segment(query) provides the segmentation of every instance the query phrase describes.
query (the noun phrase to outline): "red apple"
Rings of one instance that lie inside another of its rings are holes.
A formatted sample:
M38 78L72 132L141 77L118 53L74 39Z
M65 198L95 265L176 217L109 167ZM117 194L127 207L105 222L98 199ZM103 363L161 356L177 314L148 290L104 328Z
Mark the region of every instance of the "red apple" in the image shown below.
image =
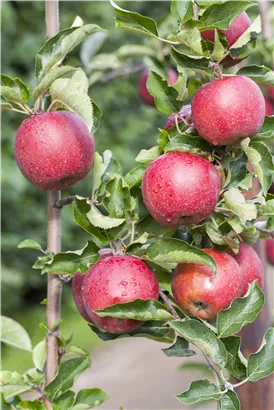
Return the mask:
M228 308L230 304L233 300L241 295L242 289L242 281L239 267L234 258L224 252L208 249L203 249L215 260L217 267L217 272L215 276L213 272L208 266L194 263L184 263L178 264L174 272L171 284L173 294L177 302L187 313L205 320L214 320L220 310Z
M232 76L222 79L213 81L204 85L198 89L194 95L192 103L192 118L194 125L201 137L214 145L226 145L237 141L239 138L252 137L258 133L262 126L265 116L265 104L264 97L260 89L255 82L248 78L243 76Z
M274 101L274 86L269 85L268 87L267 85L267 92L270 99Z
M178 123L182 122L182 121L191 115L191 104L182 106L181 110L179 111L177 119ZM176 119L175 121L176 114L174 113L170 115L164 127L165 130L167 130L172 127L176 124ZM188 122L189 122L190 125L192 122L191 118Z
M147 300L148 299L158 299L159 291L159 286L155 275L151 269L142 261L138 257L127 255L118 255L104 258L91 267L85 276L83 287L83 300L86 311L92 322L102 329L111 333L125 333L134 330L143 324L143 322L131 319L119 319L111 317L99 317L93 310L101 310L109 306L119 303L124 303L133 301L137 299Z
M86 311L83 300L83 284L85 276L85 275L78 272L74 275L74 276L72 280L72 293L75 304L80 314L86 321L91 322L91 320Z
M245 11L235 18L227 30L221 30L225 37L228 43L228 50L233 45L244 32L248 29L251 24L251 21ZM231 56L227 56L221 63L225 69L233 66L239 63L243 59L232 58ZM215 34L214 30L207 30L201 32L201 36L206 40L214 41Z
M144 104L151 106L155 106L154 98L149 92L146 86L147 80L149 74L149 70L145 70L141 75L139 79L138 90L139 88L139 93L140 97ZM170 68L168 70L168 83L169 85L173 85L177 80L178 79L178 75L176 71Z
M57 190L66 188L81 180L87 175L91 168L94 156L95 145L93 136L89 134L88 128L80 116L75 113L67 111L59 111L55 112L46 112L35 115L23 121L17 132L15 140L15 156L19 169L29 182L38 188L45 190Z
M271 103L268 99L265 98L265 115L270 116L272 116L274 113L274 109Z
M216 168L207 160L201 157L187 153L171 152L160 156L153 161L146 170L142 183L142 191L144 202L149 212L157 222L163 225L170 226L177 226L197 223L211 214L217 203L220 191L220 179Z
M248 285L257 279L258 280L258 284L262 289L264 278L264 270L263 265L259 257L254 249L249 245L245 243L241 243L239 249L238 254L234 254L233 251L229 250L228 251L229 254L234 257L237 262L239 266L242 277L243 286L242 291L242 296L245 295L248 289Z
M267 238L265 241L265 247L266 257L269 263L272 263L270 264L274 265L274 239L272 238Z

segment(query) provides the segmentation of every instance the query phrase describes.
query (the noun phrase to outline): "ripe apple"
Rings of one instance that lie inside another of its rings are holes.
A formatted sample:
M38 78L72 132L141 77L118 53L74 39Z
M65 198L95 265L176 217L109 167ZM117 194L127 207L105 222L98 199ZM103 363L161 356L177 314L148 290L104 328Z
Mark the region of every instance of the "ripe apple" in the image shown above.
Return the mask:
M270 116L272 116L274 113L274 109L270 101L266 98L265 99L265 115Z
M78 272L76 272L72 280L72 293L75 304L80 314L86 321L91 322L91 320L86 311L83 300L83 291L82 291L85 275Z
M274 265L274 239L272 238L267 238L265 241L265 249L266 255L268 262Z
M119 319L111 317L99 317L93 310L101 310L109 306L119 303L124 303L133 301L137 299L147 300L148 299L158 299L159 291L159 286L155 274L145 263L135 256L125 255L119 255L104 258L92 266L85 276L83 286L83 300L86 311L92 322L102 329L111 333L125 333L134 330L143 324L143 322L131 319Z
M66 188L81 180L87 175L91 168L93 162L95 147L93 135L89 135L88 127L78 114L67 111L58 111L54 112L46 112L35 115L23 121L16 133L14 154L19 168L28 181L38 188L45 190L57 190Z
M243 76L232 76L226 78L213 81L204 85L198 89L194 95L192 103L192 118L194 125L201 137L214 145L226 145L237 142L238 138L252 137L258 133L262 126L265 116L265 104L264 97L260 89L255 82L248 78Z
M153 161L146 170L142 183L142 191L144 202L149 212L157 222L163 225L170 226L175 226L192 224L197 223L211 214L215 207L220 193L220 179L216 168L207 160L201 157L187 153L176 152L172 152L160 156Z
M242 291L242 282L240 269L235 259L226 253L210 249L203 249L215 260L217 267L217 272L215 276L213 272L208 266L194 263L184 263L178 264L174 272L171 284L173 294L177 302L187 313L205 320L214 320L220 310L228 308L230 304L235 298L240 296Z
M147 80L149 74L149 70L145 70L141 75L139 79L138 90L139 88L139 93L140 97L144 104L151 106L155 106L154 98L149 92L146 86ZM169 85L173 85L177 80L178 79L178 75L176 71L170 68L168 70L168 83Z
M242 277L243 288L242 289L242 293L241 297L245 295L248 289L248 285L257 279L258 280L258 284L262 289L264 278L264 270L263 265L259 257L254 249L249 245L245 243L241 243L239 249L238 254L234 254L229 248L228 252L237 262L239 266Z
M251 21L248 16L245 12L243 12L233 20L231 24L227 30L221 30L225 37L228 43L228 50L233 45L244 32L248 29L251 24ZM239 63L243 59L232 58L231 56L227 56L221 63L225 69L233 66ZM215 35L214 30L206 30L201 32L201 36L202 36L204 40L209 40L213 42Z
M191 104L182 106L181 110L179 111L177 119L178 123L182 122L182 121L191 115ZM172 127L176 124L176 119L175 121L176 114L174 113L170 115L164 127L165 130L167 130ZM191 118L188 122L189 122L190 125L192 122Z

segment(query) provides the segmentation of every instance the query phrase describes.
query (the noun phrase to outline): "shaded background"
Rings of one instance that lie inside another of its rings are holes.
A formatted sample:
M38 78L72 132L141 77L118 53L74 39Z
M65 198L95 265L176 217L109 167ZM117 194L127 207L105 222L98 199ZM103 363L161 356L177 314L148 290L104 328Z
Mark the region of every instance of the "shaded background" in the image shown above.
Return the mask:
M43 338L44 332L39 325L45 318L45 306L39 303L46 297L46 277L31 268L38 255L35 251L25 249L17 250L17 245L25 238L37 240L45 249L47 230L46 192L38 190L25 180L17 168L13 154L13 143L17 129L24 118L19 114L6 111L2 113L2 279L2 314L12 317L23 325L30 334L33 345ZM106 149L111 149L125 172L134 167L134 159L141 148L149 148L156 143L157 127L162 127L168 117L156 110L142 104L138 95L138 80L140 73L136 71L100 84L94 83L90 89L90 96L104 112L99 129L96 133L96 149L101 153ZM35 55L45 40L44 1L3 1L2 5L2 73L13 77L18 76L32 88L35 84L34 69ZM119 47L127 43L146 44L152 47L167 47L143 36L115 28L113 10L109 2L103 1L90 2L72 1L60 1L60 25L62 29L69 27L77 15L81 16L85 23L94 23L109 30L109 34L100 51L106 53L114 51ZM99 340L75 310L69 284L64 286L62 310L63 322L60 327L65 336L74 333L74 344L89 349L98 349ZM125 1L118 4L122 7L154 18L164 31L167 25L177 23L165 20L169 11L170 1ZM79 249L87 243L88 235L76 225L72 217L71 206L66 206L63 211L63 232L62 247L63 251ZM31 366L31 354L2 346L2 369L22 372ZM259 40L256 52L246 60L246 64L251 63L263 64L271 66L273 57L269 51L267 43ZM91 190L91 173L86 179L63 192L63 196L78 194L89 197ZM79 47L70 54L66 62L69 65L81 66ZM140 343L135 346L136 340L129 348L126 340L122 342L125 357L133 354L136 349L140 349ZM144 359L152 347L144 340L144 351L139 352L139 357ZM99 369L106 371L107 360L98 363L97 377ZM132 66L145 63L140 56L132 60ZM177 362L168 359L173 369L170 378L175 375ZM255 6L248 13L252 19L259 13ZM154 378L159 370L156 366L154 375L144 379L147 383L150 377ZM136 369L134 362L128 362L127 371L132 366ZM165 49L167 63L172 64ZM109 349L109 342L102 349ZM132 370L125 374L130 378ZM95 380L88 377L89 384ZM165 359L158 346L159 354ZM157 387L161 388L160 378ZM96 387L103 387L95 382ZM108 355L100 353L104 358ZM114 368L118 366L117 359ZM172 392L179 392L178 388Z

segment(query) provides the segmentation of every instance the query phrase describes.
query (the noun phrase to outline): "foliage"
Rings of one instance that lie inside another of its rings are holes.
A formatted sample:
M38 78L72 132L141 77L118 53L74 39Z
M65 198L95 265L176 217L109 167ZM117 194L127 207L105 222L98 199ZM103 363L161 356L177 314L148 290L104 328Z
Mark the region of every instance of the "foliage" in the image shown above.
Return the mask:
M188 128L184 122L166 131L161 129L156 145L145 144L136 158L137 166L124 175L121 166L108 149L101 155L97 151L92 178L92 189L83 185L74 198L72 209L75 222L74 232L84 231L74 250L54 254L44 249L45 238L35 236L20 242L18 249L31 249L42 254L33 266L42 273L57 274L68 279L77 272L85 273L99 258L99 251L109 245L114 253L130 253L149 263L157 275L160 285L165 289L171 270L180 262L206 264L216 273L215 261L201 249L201 238L217 249L224 250L228 247L237 253L240 240L248 233L254 241L258 238L256 220L259 215L268 225L273 205L273 196L266 194L273 180L274 169L273 158L267 142L273 135L274 116L265 119L262 130L251 140L247 138L232 146L216 148L203 141L193 127ZM197 2L200 19L194 18L198 12L193 1L182 3L173 1L171 5L172 23L158 26L154 20L135 11L128 11L111 1L116 17L116 27L140 32L148 37L148 43L132 44L128 49L124 44L113 52L109 50L100 51L106 37L105 30L94 24L82 24L62 30L40 48L36 58L36 84L32 80L29 87L13 73L1 76L2 108L8 111L16 110L28 116L43 109L51 110L60 109L74 111L80 114L92 132L97 132L102 115L101 110L88 94L96 95L97 82L104 83L109 75L119 76L127 73L128 68L132 70L139 59L152 68L148 78L148 90L155 97L156 109L165 114L176 113L197 88L218 74L219 63L227 56L242 58L248 56L255 48L259 25L257 19L229 51L221 29L227 29L234 18L255 4L249 1ZM245 361L240 350L240 339L236 334L245 324L253 322L262 308L264 296L257 284L253 281L246 296L234 300L228 308L218 313L216 324L190 317L177 306L168 291L160 294L163 302L151 300L117 304L95 312L99 315L140 320L145 322L140 328L121 336L113 335L90 326L102 340L140 336L172 344L163 352L168 356L188 357L195 354L188 344L202 350L217 378L216 385L205 379L192 382L188 390L176 396L182 404L192 404L207 400L217 400L221 409L232 408L239 409L239 402L233 386L223 374L224 369L245 382L258 380L273 373L273 328L267 331L260 348ZM178 239L177 229L163 227L152 220L144 206L140 190L142 177L147 166L162 153L172 151L188 152L205 157L218 167L223 176L222 191L217 205L211 216L199 225L185 228L188 240ZM71 344L71 338L59 333L62 358L57 375L49 384L45 385L44 367L46 358L44 337L33 349L27 332L14 320L2 317L2 341L11 346L32 352L34 367L22 373L2 371L1 380L4 403L16 404L18 408L45 409L49 400L55 409L93 408L108 399L106 393L99 389L84 389L76 394L70 390L76 379L91 365L88 351ZM238 71L260 84L274 85L273 73L266 67L252 64ZM262 193L248 201L241 191L249 189L255 171L262 187ZM33 193L36 200L43 198L15 173L12 177L27 199ZM69 64L61 65L64 58L83 42L80 54L85 71L77 67L72 53ZM180 79L170 86L166 79L166 66L176 63ZM18 395L27 391L37 391L42 397L32 402L24 400L18 403ZM202 39L200 31L212 28L216 33L214 43ZM56 331L60 322L49 328L46 323L41 324L46 334ZM126 135L120 122L116 120L115 132ZM118 98L118 107L121 112L126 102ZM132 114L127 118L129 131L134 118ZM10 156L10 145L4 140L4 147ZM254 166L254 172L247 169L247 160ZM144 120L152 119L152 114L144 112ZM88 237L87 245L80 246L83 237ZM37 225L45 217L38 212ZM106 126L109 106L105 106ZM223 76L230 76L230 71L224 70ZM197 72L201 81L193 81ZM10 171L12 165L7 162L6 169ZM125 169L131 168L125 160ZM12 202L12 192L7 203ZM72 353L78 357L67 358Z

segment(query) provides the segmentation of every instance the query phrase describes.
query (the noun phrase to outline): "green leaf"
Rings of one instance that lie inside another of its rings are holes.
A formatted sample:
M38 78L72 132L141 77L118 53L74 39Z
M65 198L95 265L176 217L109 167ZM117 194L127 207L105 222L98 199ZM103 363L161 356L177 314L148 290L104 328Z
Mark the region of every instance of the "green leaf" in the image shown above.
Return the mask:
M177 228L164 226L155 221L155 220L149 215L143 219L138 226L138 232L140 236L144 233L148 233L150 237L153 237L161 235L168 235L172 236L173 232L174 234Z
M114 8L116 17L116 27L123 28L132 29L154 37L158 37L158 32L156 22L152 19L148 17L143 16L137 13L128 11L123 9L116 4L111 0L110 0L111 4Z
M37 369L42 372L43 372L44 367L46 360L46 340L44 339L35 346L33 350L32 355L33 362L36 368Z
M31 239L27 239L25 240L24 240L18 244L17 248L21 249L24 248L39 250L39 251L44 252L44 251L41 246L38 242Z
M148 76L146 85L149 92L154 98L156 106L158 110L164 113L169 114L179 111L181 107L181 102L177 100L178 96L177 90L171 86L169 86L167 81L154 71L150 71Z
M228 173L225 184L226 189L237 187L242 180L246 177L247 173L247 169L246 167L248 159L245 153L241 153L238 157L233 160L230 161L228 165Z
M210 57L214 61L221 61L225 53L225 49L221 41L220 42L219 34L217 29L215 29L214 46L213 50Z
M228 309L219 311L217 318L217 328L219 337L227 337L232 335L238 332L244 325L252 322L255 320L263 306L264 302L264 294L258 285L257 281L253 281L249 286L248 292L245 297L241 298L237 298L233 301Z
M162 149L158 146L155 146L148 150L144 149L142 149L135 159L135 161L144 165L148 165L155 159L163 153Z
M12 319L1 315L1 342L13 347L21 350L25 350L31 352L32 348L31 341L29 336L25 329L18 323Z
M50 69L54 66L83 41L91 35L97 32L106 31L95 24L88 24L80 27L74 27L67 29L59 31L56 35L50 38L42 47L38 52L36 58L36 78L44 77Z
M250 142L248 146L247 146L249 139L244 139L241 144L244 151L247 156L249 161L253 166L255 171L263 190L263 193L266 194L273 180L274 170L273 158L266 145L261 141L255 140Z
M255 204L246 201L244 195L236 188L232 188L224 193L224 208L229 210L239 217L239 218L244 225L247 222L256 219L257 215L257 212Z
M204 380L196 380L192 382L188 390L185 392L175 396L181 403L190 405L201 401L214 400L219 400L223 393L219 391L219 389L212 383L207 380L203 379Z
M238 397L236 393L232 391L228 391L221 397L218 404L219 404L219 410L240 410L240 402Z
M184 133L181 135L177 135L171 139L168 143L165 148L165 152L185 152L199 155L208 159L212 161L212 152L211 154L212 149L209 144L198 135L192 135L188 133Z
M148 235L147 233L143 233L140 237L133 241L127 246L126 251L128 253L134 253L138 250L146 243L148 239Z
M66 361L61 363L57 374L53 381L47 385L45 389L45 393L49 396L50 399L54 399L58 397L64 393L72 387L76 379L90 366L91 362L89 357L84 357L82 358L77 358Z
M144 165L140 165L128 172L125 177L125 181L130 189L136 186L140 185L145 172L146 168Z
M104 165L102 156L97 152L96 151L94 157L93 170L93 174L92 172L93 177L93 181L92 185L93 189L93 195L99 188L101 184L102 177L105 171L105 165Z
M215 262L212 257L205 252L191 245L184 241L178 239L168 238L159 238L149 245L143 258L158 264L163 262L168 263L196 263L206 265L212 269L215 274L216 272L216 266Z
M80 56L82 64L88 69L89 65L92 61L92 57L95 56L100 49L107 38L109 33L105 32L97 32L88 37L81 45Z
M199 348L204 353L210 358L213 362L221 367L225 367L227 360L227 354L226 349L224 345L210 329L204 324L194 319L190 319L183 321L175 320L170 322L169 325L182 337Z
M44 265L48 262L52 260L53 259L49 256L41 256L43 257L38 257L37 261L36 261L32 267L33 269L37 269L39 270L43 269Z
M17 407L18 409L31 410L46 410L46 408L42 401L40 400L28 401L30 400L23 400L25 401L21 401L18 405L17 403Z
M159 320L164 321L168 321L174 317L167 311L166 306L161 303L153 299L144 300L138 299L131 302L124 303L120 303L107 307L103 310L95 310L96 313L101 317L111 316L112 317L124 319L131 319L143 321Z
M237 336L231 336L223 339L222 340L226 348L228 355L228 359L226 364L226 368L235 378L240 379L245 379L246 377L246 360L242 355L241 350L240 352L241 337Z
M266 116L265 119L264 123L261 129L257 135L255 137L261 140L263 139L274 138L274 116Z
M93 205L91 205L91 207L90 211L86 214L90 222L96 227L98 227L104 229L110 229L119 226L125 222L125 219L121 218L120 219L116 218L113 218L106 216L99 212L99 210Z
M101 118L103 114L102 110L97 106L94 101L91 100L92 107L93 111L93 124L91 130L92 134L94 134L97 130L98 129L100 124Z
M193 351L194 350L189 349L189 345L188 341L187 341L179 336L178 336L174 344L168 348L162 349L162 350L166 356L171 357L187 357L192 356L197 354Z
M106 183L105 190L106 188L106 194L103 200L104 205L110 214L112 216L116 218L123 218L126 211L130 211L132 208L131 195L130 197L129 189L126 184L121 177L117 175L115 178Z
M193 15L194 15L193 4L190 0L184 1L177 1L173 0L171 3L171 7L170 8L172 16L177 20L183 22L181 23L185 23L191 19L192 19Z
M200 19L203 25L203 29L215 28L224 29L228 29L228 28L234 19L248 8L255 4L249 1L227 1L219 4L215 4L207 8L203 14Z
M57 79L73 71L78 70L74 67L68 66L60 66L62 67L57 67L53 70L48 73L34 90L32 94L35 100L41 96L44 92L48 90L52 83Z
M72 207L74 218L77 224L81 227L92 236L93 240L97 239L104 244L108 244L108 239L105 233L102 229L94 227L90 222L86 214L90 211L91 205L86 202L86 199L75 198L73 202Z
M83 389L78 392L76 398L74 405L72 409L73 410L79 409L80 410L81 408L90 409L94 407L98 406L104 402L109 398L107 394L102 390L97 388L92 388L94 389ZM82 403L88 405L88 407L81 407Z
M193 95L197 90L199 88L202 86L202 82L200 78L192 78L188 83L188 93L189 95Z
M193 27L195 28L185 29L187 30L182 30L177 34L173 34L168 37L170 40L178 42L185 45L187 47L191 49L195 54L199 55L203 55L203 51L201 43L201 36L200 32L197 27Z
M263 341L259 349L256 353L251 354L248 359L247 369L248 379L251 381L256 381L271 374L274 370L274 328L269 328L266 332L264 336Z
M70 251L66 252L62 252L54 255L52 261L48 262L44 265L42 273L55 274L69 274L71 275L79 271L82 273L86 273L92 264L96 263L99 258L98 252L99 248L94 242L88 241L87 245L81 250L73 252Z
M25 382L23 376L16 372L6 371L1 371L0 375L1 383L1 392L3 393L5 400L7 400L15 396L25 392L31 390L32 386L25 384Z
M6 99L1 95L1 109L6 109L10 110L12 109L12 105L9 103L8 103Z
M54 400L52 404L53 408L53 410L58 410L71 409L72 405L73 406L75 399L75 394L73 391L69 390Z
M1 97L8 101L21 103L23 104L29 100L29 91L27 87L20 79L16 77L14 79L5 75L1 74Z
M184 54L178 51L173 47L172 47L171 51L171 55L177 63L178 67L183 68L188 68L200 73L205 73L209 75L213 75L213 68L210 68L209 65L210 61L209 58Z
M66 346L66 352L69 353L76 354L80 356L86 357L89 356L89 352L85 349L80 348L80 347L69 344L69 345Z
M166 322L164 321L146 321L143 325L129 333L125 334L118 334L108 333L99 329L93 325L89 325L92 330L96 333L99 338L105 341L112 340L119 338L128 337L144 337L156 341L166 343L172 343L175 337L174 330L169 327L170 326L165 326Z
M75 82L71 79L56 79L50 87L50 92L52 100L57 100L73 111L80 115L85 122L90 132L93 126L93 107L90 99L88 95L84 93L81 84Z

